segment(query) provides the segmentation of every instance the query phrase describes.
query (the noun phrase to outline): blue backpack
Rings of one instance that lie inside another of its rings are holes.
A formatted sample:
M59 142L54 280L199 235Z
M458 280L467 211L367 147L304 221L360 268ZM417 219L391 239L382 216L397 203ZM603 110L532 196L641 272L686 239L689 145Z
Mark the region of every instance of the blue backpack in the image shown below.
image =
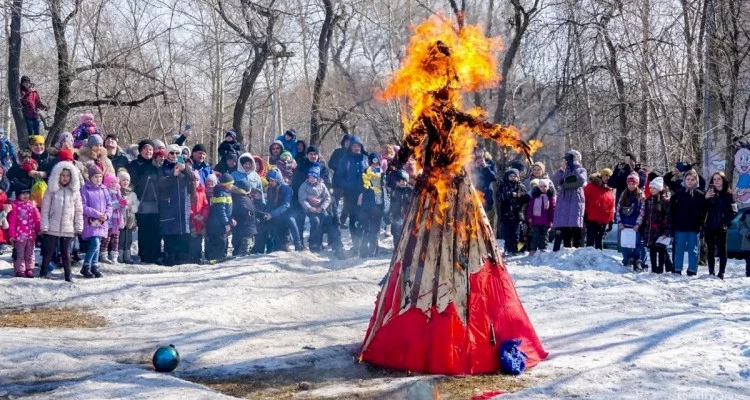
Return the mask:
M501 368L502 372L513 375L519 375L524 372L526 365L526 361L527 355L517 347L521 344L521 339L513 339L504 341L501 346L499 352Z

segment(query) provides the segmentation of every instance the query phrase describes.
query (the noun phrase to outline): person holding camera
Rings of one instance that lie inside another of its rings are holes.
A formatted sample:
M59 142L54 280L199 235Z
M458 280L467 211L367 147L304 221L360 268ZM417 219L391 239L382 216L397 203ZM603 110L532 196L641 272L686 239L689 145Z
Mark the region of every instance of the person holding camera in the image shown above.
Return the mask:
M727 229L737 212L737 207L730 189L728 179L723 172L717 172L712 175L709 187L705 194L706 202L706 217L704 225L704 234L707 247L707 258L710 275L715 275L715 255L717 252L720 262L718 277L723 280L727 263Z
M694 165L692 163L680 161L676 163L673 169L665 174L663 178L666 185L673 193L677 193L684 185L684 177L686 173L694 169ZM706 189L706 184L705 180L702 176L698 175L698 183L696 188L702 191Z

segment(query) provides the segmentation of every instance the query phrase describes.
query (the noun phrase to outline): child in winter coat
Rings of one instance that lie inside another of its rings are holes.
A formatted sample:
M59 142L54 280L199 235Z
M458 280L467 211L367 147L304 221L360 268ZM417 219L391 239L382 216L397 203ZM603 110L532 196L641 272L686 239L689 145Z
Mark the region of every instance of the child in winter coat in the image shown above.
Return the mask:
M377 154L371 153L368 157L368 161L369 165L362 176L363 186L363 192L359 195L358 204L360 208L360 219L363 229L363 236L358 254L363 258L376 256L378 248L378 236L384 215L389 212L390 200L385 182L385 177L380 168L380 159Z
M103 184L107 189L109 194L112 211L112 215L109 221L109 227L108 236L102 239L100 247L99 263L117 263L119 258L119 245L120 229L124 227L124 220L123 216L124 212L127 207L127 200L122 197L121 192L121 187L118 178L110 174L106 174L103 179Z
M209 217L209 204L205 186L198 180L196 182L196 192L191 202L190 226L191 230L190 239L190 262L195 263L200 263L203 253L203 241L205 233L205 227ZM197 171L193 171L197 178Z
M12 204L12 209L8 215L9 235L11 240L14 244L16 252L16 258L14 262L15 273L16 277L22 277L33 278L34 258L34 249L36 237L41 230L40 223L40 214L35 204L30 197L30 188L21 188L18 193L18 198Z
M623 265L633 267L633 271L640 273L643 269L642 265L645 257L645 252L641 243L640 230L643 221L645 197L642 191L638 186L640 179L639 173L633 172L626 178L627 188L622 194L618 202L617 207L618 225L620 234L626 229L632 229L636 232L635 248L620 247L623 255Z
M538 250L544 252L547 248L547 237L553 221L557 201L555 191L549 179L539 179L537 186L532 188L526 214L531 230L530 251L532 255Z
M317 162L308 170L308 178L300 187L297 200L306 214L310 221L310 229L309 246L311 251L319 253L322 249L323 233L328 234L328 242L334 251L337 258L341 259L345 258L339 230L329 210L332 200L331 195L328 189L321 179L321 168Z
M113 210L110 200L109 190L102 184L104 175L101 169L93 163L87 164L87 170L89 178L81 190L81 198L83 207L84 223L84 227L82 235L82 239L88 241L87 248L81 273L86 278L101 278L102 276L98 268L100 247L101 241L109 236L109 221L112 216Z
M291 203L294 197L292 188L284 181L280 171L274 167L267 172L267 177L269 184L267 190L265 211L262 216L261 231L268 233L265 235L259 235L261 239L270 236L274 243L274 250L279 251L279 250L286 251L287 245L287 231L291 234L296 252L304 250L294 216L294 211L291 207ZM258 242L258 249L266 248L267 243L263 241Z
M131 179L127 171L121 170L117 176L119 180L121 197L126 201L127 205L122 211L122 217L123 223L120 230L119 243L120 253L122 262L126 264L132 264L134 263L131 257L131 249L133 241L133 233L137 225L136 216L139 206L139 202L136 195L133 191L130 185Z
M603 246L603 241L607 227L613 222L615 209L615 191L607 185L608 180L611 175L611 170L605 168L599 173L590 174L588 183L584 188L585 207L584 210L584 220L586 227L586 246L602 250Z
M649 255L651 266L651 272L660 274L664 272L665 263L667 255L667 246L662 243L658 243L659 240L670 236L670 207L668 195L664 189L665 185L662 177L658 177L650 181L649 188L650 196L645 200L643 221L641 227L641 233L645 246L649 248Z
M280 156L279 160L276 164L276 166L281 173L284 180L288 185L290 183L294 172L297 166L297 164L293 157L291 152L285 150Z
M232 128L225 133L225 138L219 146L218 149L218 155L220 160L225 160L227 154L232 153L237 155L241 154L242 150L241 144L237 142L236 133Z
M518 243L519 245L520 225L525 215L524 209L529 201L529 196L525 187L521 184L518 170L511 168L505 174L503 180L503 184L499 191L500 208L500 217L504 234L505 244L505 253L513 255L519 252Z
M405 220L408 216L413 198L414 189L409 183L409 175L403 169L392 172L395 182L395 186L391 193L390 207L389 211L391 223L391 233L393 238L394 250L399 243Z
M80 115L80 123L78 127L72 132L71 132L74 138L74 147L79 150L87 140L89 136L96 134L101 135L99 130L96 125L94 121L94 115L89 113L85 113Z
M233 256L243 256L248 254L251 239L258 233L256 225L256 218L253 200L249 183L245 180L239 180L234 182L234 186L242 191L232 195L232 219L236 222L236 226L232 230L232 236Z
M207 260L218 260L227 257L228 239L228 235L234 223L232 219L233 203L230 192L234 182L230 174L223 174L219 180L219 184L214 187L212 196L207 227L207 233L205 253Z
M71 161L62 161L57 163L51 172L48 187L44 195L41 209L42 249L43 258L40 270L40 277L46 277L48 269L43 266L49 265L59 242L59 248L66 281L72 282L71 265L71 244L75 237L83 231L83 208L81 200L80 186L82 179L77 167Z
M7 188L5 190L0 188L0 255L4 252L6 245L9 241L9 238L7 230L8 228L8 223L7 219L8 215L12 209L12 205L8 203L8 198L6 192Z

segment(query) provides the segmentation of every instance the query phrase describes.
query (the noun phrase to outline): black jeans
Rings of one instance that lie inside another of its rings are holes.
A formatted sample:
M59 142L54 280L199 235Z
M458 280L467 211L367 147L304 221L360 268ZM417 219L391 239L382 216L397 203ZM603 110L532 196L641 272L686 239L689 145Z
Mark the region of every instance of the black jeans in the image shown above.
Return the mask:
M515 254L519 252L518 245L519 241L520 229L520 220L505 220L501 222L504 236L505 244L504 248L506 253L511 254Z
M654 245L649 248L649 255L651 266L651 272L660 274L664 272L665 261L669 258L666 248L662 245ZM671 270L666 271L671 273Z
M593 247L600 250L603 249L603 241L605 234L607 224L601 224L594 222L590 221L586 221L586 247Z
M47 276L47 268L53 256L59 239L60 243L60 251L64 272L65 280L71 282L71 256L70 251L73 238L69 237L60 237L44 234L42 240L42 252L43 258L40 270L40 276Z
M553 251L559 251L562 245L567 248L573 247L576 248L581 248L581 239L582 229L577 227L563 227L561 228L557 228L555 232L555 239L554 244Z
M157 263L161 253L161 244L160 221L159 214L136 214L137 227L141 228L138 231L138 243L139 255L141 262L150 263Z
M710 275L715 275L715 257L717 252L720 262L719 274L723 276L725 272L727 263L727 232L723 230L717 230L719 231L705 232L705 240L707 248L707 258Z

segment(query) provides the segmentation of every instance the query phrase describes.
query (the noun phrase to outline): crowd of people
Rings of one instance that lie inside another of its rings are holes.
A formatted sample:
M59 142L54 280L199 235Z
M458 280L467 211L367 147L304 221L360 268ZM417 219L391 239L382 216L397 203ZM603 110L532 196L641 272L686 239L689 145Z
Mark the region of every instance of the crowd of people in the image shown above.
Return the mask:
M187 148L189 129L176 136L171 144L148 138L123 150L116 135L102 133L91 114L82 114L75 130L60 133L48 149L39 131L39 111L44 105L27 77L21 79L24 113L30 135L27 150L19 151L0 130L0 204L0 244L12 243L15 274L19 277L34 277L34 248L41 248L42 262L38 276L45 277L54 266L63 266L65 280L72 281L71 265L80 263L83 278L102 277L101 263L153 263L169 265L220 261L230 256L295 250L321 252L328 248L337 259L376 256L381 235L391 235L397 244L411 204L418 171L414 159L396 169L397 145L384 145L378 152L367 152L362 139L346 134L326 162L318 147L301 140L292 128L270 143L267 158L245 152L234 131L228 130L218 148L218 163L209 163L207 147L199 143ZM614 168L588 175L577 150L566 153L558 169L549 175L545 163L537 162L529 166L517 159L501 170L481 144L476 146L472 165L466 165L489 216L497 220L497 232L504 240L504 254L546 251L550 242L553 248L590 246L601 250L604 238L616 223L620 233L630 232L629 246L621 246L624 264L636 271L644 271L648 252L652 272L682 274L685 251L688 255L687 275L697 275L700 243L705 243L709 273L724 278L727 261L727 227L738 211L726 175L715 172L707 185L689 164L681 163L664 175L642 168L630 154ZM750 221L741 220L742 244L750 277ZM340 230L349 229L352 247L345 249ZM130 251L137 237L137 258Z

